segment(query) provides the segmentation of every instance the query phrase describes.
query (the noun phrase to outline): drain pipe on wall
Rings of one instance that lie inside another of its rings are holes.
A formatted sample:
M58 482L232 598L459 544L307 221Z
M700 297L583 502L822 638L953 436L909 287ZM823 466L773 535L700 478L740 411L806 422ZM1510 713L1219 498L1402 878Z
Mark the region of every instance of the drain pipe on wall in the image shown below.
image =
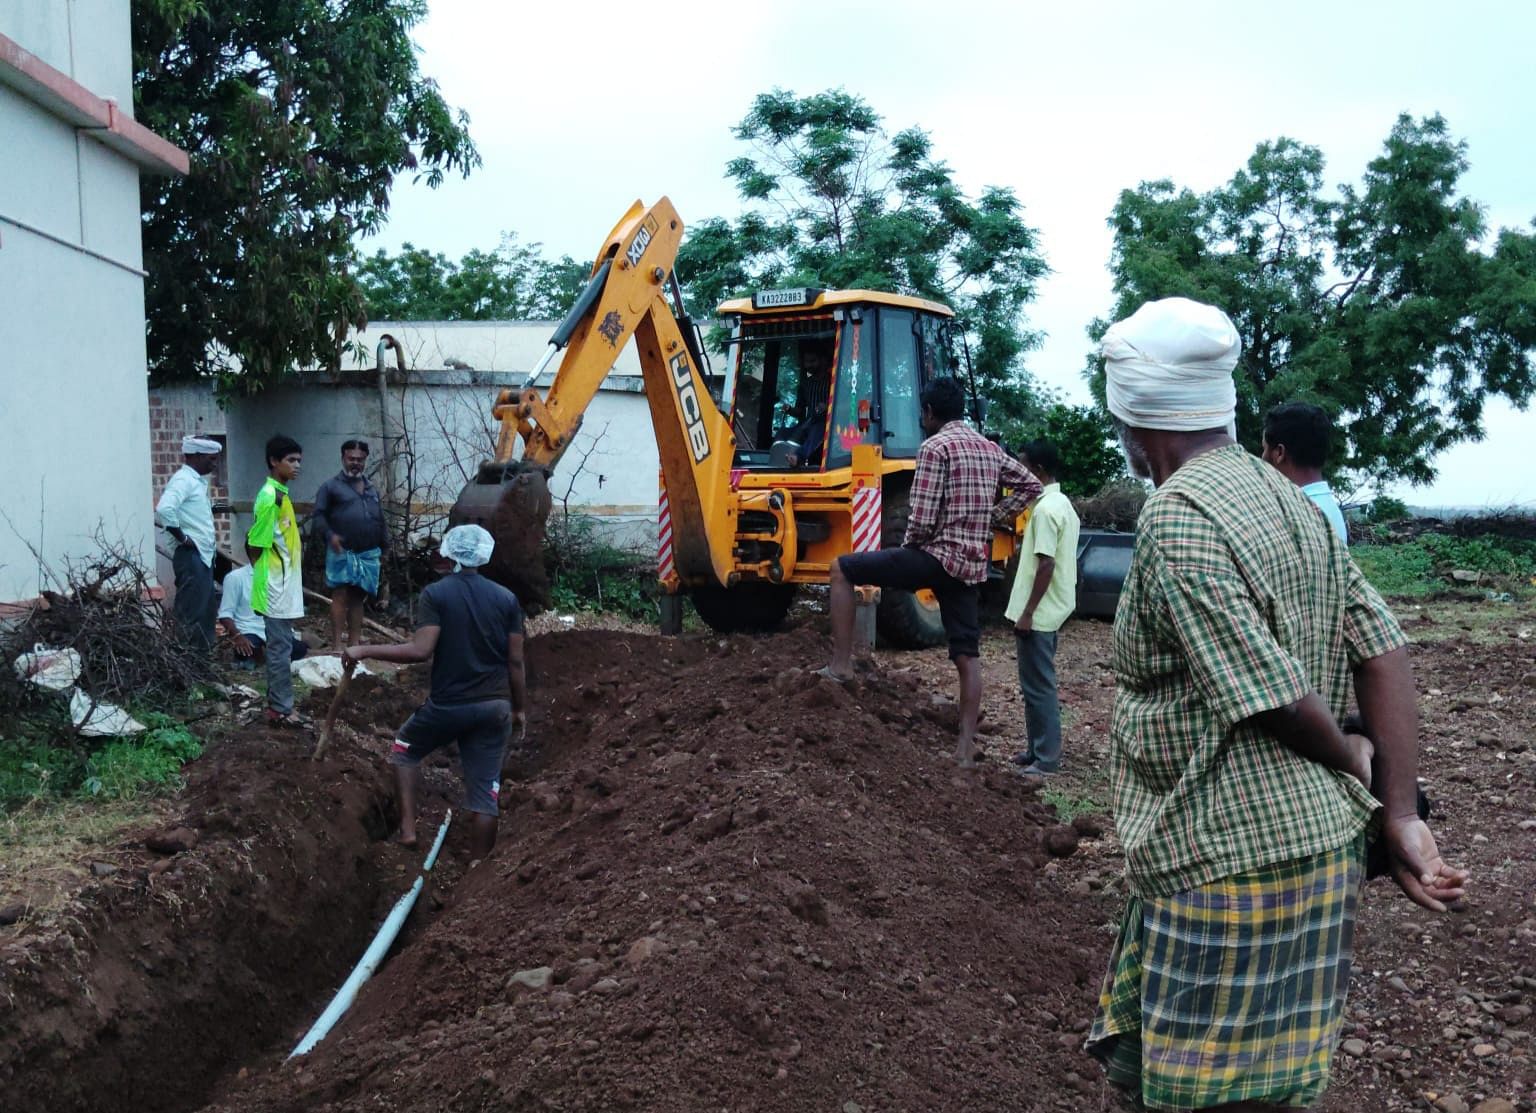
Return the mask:
M381 471L384 506L386 510L393 507L396 494L395 458L396 436L392 429L389 414L388 370L385 351L394 350L396 367L403 390L406 377L406 367L402 346L392 335L386 333L381 336L376 346L376 375L380 409ZM406 506L406 513L409 517L410 507Z
M423 888L426 877L434 865L446 836L452 817L451 809L445 817L434 842L413 885L396 903L356 967L322 1014L290 1054L289 1060L308 1053L323 1040L350 1007L362 986L378 968L398 935Z

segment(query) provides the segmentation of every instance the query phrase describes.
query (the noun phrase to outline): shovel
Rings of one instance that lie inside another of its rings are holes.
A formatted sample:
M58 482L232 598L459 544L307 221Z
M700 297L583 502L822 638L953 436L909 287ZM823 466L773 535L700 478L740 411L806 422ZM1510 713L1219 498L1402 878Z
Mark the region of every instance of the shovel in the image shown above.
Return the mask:
M312 753L312 760L320 761L330 741L337 715L354 672L344 668L328 710L320 736Z

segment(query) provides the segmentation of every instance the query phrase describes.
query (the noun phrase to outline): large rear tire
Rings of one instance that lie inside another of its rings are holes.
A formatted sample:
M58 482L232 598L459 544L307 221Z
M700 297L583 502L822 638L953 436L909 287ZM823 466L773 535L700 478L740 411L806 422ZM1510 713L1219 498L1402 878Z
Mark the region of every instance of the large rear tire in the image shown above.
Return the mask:
M896 648L931 648L947 643L938 605L931 592L916 593L883 587L876 614L877 633L883 643ZM882 546L887 547L901 546L910 514L909 484L890 484L883 490L882 513Z
M796 586L791 584L749 583L730 588L714 585L692 589L690 594L695 608L705 623L718 633L755 633L776 630L782 623L796 594Z

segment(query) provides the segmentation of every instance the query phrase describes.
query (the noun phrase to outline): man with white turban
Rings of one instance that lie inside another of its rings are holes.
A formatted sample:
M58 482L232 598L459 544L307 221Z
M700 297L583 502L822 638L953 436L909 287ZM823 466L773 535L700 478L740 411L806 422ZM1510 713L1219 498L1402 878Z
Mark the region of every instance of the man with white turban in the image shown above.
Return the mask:
M1324 1091L1343 1011L1366 832L1380 841L1390 872L1412 900L1435 911L1460 898L1467 874L1446 864L1416 806L1416 701L1402 631L1299 488L1232 440L1238 332L1221 310L1180 297L1146 304L1103 337L1107 400L1132 469L1157 485L1139 519L1133 560L1116 614L1113 648L1117 687L1111 730L1111 782L1117 827L1125 852L1130 897L1088 1042L1115 1084L1134 1092L1148 1108L1248 1110L1311 1106ZM1365 735L1341 733L1352 678Z
M484 859L494 847L498 822L498 796L504 750L513 731L526 732L523 613L515 594L479 574L495 547L492 536L478 524L451 528L441 542L439 568L445 575L422 592L417 603L417 629L411 642L399 645L366 645L347 648L341 656L349 674L362 659L411 663L432 660L430 697L400 729L389 758L397 774L400 815L399 844L416 846L416 797L420 763L425 757L456 740L466 792L465 807L474 814L471 844L474 859Z
M167 483L156 506L157 519L176 544L172 560L175 579L174 618L182 638L201 649L213 647L216 604L212 568L217 545L208 482L222 447L217 441L188 434L182 441L183 464Z

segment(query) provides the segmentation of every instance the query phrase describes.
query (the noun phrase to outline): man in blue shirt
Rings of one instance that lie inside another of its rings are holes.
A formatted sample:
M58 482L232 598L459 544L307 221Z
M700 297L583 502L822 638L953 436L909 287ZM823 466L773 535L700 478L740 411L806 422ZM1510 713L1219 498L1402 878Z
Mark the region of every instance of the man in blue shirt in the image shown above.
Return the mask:
M365 598L379 593L382 554L389 543L380 495L364 474L370 450L366 441L351 439L342 444L342 472L323 483L316 493L311 519L316 538L326 545L326 584L332 590L331 619L331 648L339 653L344 645L359 644Z
M1318 406L1292 401L1276 407L1265 416L1263 435L1262 458L1299 486L1318 508L1342 542L1348 545L1348 532L1340 506L1324 477L1322 470L1329 452L1332 435L1332 423L1325 411Z

